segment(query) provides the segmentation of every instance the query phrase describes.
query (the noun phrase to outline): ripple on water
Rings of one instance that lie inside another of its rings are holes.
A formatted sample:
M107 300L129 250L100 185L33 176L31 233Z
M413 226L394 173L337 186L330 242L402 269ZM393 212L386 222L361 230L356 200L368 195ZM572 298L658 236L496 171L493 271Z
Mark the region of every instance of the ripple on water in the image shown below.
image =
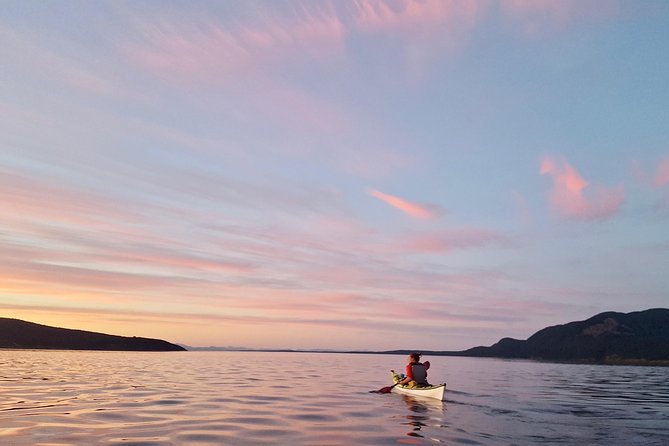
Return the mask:
M283 426L288 424L285 421L279 418L275 417L225 417L225 422L243 426L248 425Z
M294 420L306 421L317 422L333 422L340 419L338 416L329 415L327 414L305 413L300 413L296 414L287 415L287 418Z
M196 443L215 444L223 444L226 440L231 439L229 435L213 433L193 431L184 431L186 432L181 432L174 437L180 442Z
M253 428L248 430L247 436L252 437L270 438L273 439L280 438L284 438L291 434L296 435L300 433L293 429L289 428L277 429L257 428Z
M289 396L278 396L256 395L245 395L245 399L255 403L272 403L278 401L289 401L293 398Z
M162 421L166 419L165 417L150 416L139 412L129 412L118 409L111 409L97 408L99 409L81 411L75 415L82 421L100 421L109 423L113 422L129 424L144 423L152 423Z
M148 438L138 437L134 437L132 438L112 438L105 441L105 444L116 446L170 446L174 443L169 440L169 438L165 437L152 437Z
M345 417L358 418L371 418L375 416L375 414L369 412L363 411L343 411L341 415Z
M372 376L372 371L389 369L398 358L382 355L352 361L349 355L246 353L188 353L183 355L97 352L0 352L0 445L24 446L43 445L76 445L194 446L292 444L298 445L387 444L419 444L438 443L472 445L528 445L557 443L582 444L591 438L598 444L668 444L667 369L588 369L566 366L458 358L434 359L435 374L444 369L449 381L458 383L458 390L448 390L448 402L422 401L395 395L368 394L367 390L383 387L382 377ZM239 375L229 364L242 364L253 374L245 385L239 385ZM371 378L356 385L345 385L349 373ZM298 369L297 378L277 382L274 378ZM603 420L616 419L616 424L607 423L603 432ZM624 376L614 376L620 370Z

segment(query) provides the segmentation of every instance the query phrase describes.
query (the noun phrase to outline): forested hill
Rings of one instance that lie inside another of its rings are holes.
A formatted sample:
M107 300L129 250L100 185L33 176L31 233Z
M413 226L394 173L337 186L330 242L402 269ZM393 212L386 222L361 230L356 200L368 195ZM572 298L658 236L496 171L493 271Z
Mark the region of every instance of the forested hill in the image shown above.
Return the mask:
M29 349L95 350L138 351L184 351L183 347L162 340L137 337L125 337L86 331L52 327L10 318L0 318L0 348Z
M669 361L669 309L650 309L648 310L628 313L606 312L585 320L544 328L525 340L506 338L489 347L476 347L458 353L464 356L538 359L543 360L612 363L664 363Z

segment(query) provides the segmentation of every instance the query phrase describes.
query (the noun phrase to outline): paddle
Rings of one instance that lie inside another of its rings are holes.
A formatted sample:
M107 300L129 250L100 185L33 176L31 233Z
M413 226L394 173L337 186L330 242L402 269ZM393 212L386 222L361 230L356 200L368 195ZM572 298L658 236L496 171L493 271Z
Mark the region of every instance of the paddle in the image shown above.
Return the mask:
M377 391L377 393L381 393L383 394L387 393L391 393L392 388L393 388L399 384L399 383L400 382L396 383L391 386L387 386Z

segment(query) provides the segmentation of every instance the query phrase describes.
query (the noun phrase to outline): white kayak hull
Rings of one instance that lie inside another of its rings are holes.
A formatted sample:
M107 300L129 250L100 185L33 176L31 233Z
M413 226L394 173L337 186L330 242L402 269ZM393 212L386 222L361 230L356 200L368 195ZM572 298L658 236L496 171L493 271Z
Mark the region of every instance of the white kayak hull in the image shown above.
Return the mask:
M436 399L440 401L444 401L444 399L446 384L433 385L426 387L409 387L396 385L392 388L392 392L400 394L410 395L412 396ZM391 375L393 379L393 383L397 382L395 373L391 370Z

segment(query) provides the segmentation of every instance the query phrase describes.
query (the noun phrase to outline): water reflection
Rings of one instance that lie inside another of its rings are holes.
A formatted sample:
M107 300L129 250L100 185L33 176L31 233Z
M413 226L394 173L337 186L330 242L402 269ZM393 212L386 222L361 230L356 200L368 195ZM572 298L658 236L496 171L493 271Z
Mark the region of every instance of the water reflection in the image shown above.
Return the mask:
M415 437L424 438L424 432L422 432L424 427L429 427L430 413L432 411L439 411L440 415L439 418L441 418L441 412L445 410L445 406L442 401L416 398L406 395L402 395L402 398L410 413L404 416L405 421L401 424L411 427L411 430L406 434L411 437Z

